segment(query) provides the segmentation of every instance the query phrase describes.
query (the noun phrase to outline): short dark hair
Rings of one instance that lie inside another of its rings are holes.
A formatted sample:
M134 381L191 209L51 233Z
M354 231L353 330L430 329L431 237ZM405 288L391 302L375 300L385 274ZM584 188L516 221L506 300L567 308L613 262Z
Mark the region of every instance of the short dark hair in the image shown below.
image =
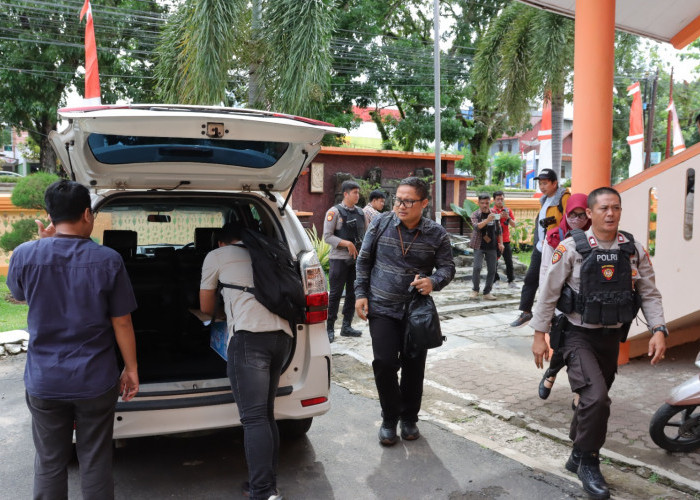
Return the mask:
M420 198L420 200L427 199L429 191L428 183L424 180L418 177L413 176L402 179L399 183L397 187L404 185L409 186L414 188Z
M222 227L222 228L215 231L214 238L216 242L229 243L234 240L240 240L242 235L242 227L239 223L235 222L226 222Z
M48 186L45 192L44 199L46 210L50 217L53 225L64 222L76 222L80 219L86 208L91 208L91 202L89 190L84 186L76 182L63 179L55 182Z
M490 196L488 193L480 193L478 196L478 200L480 201L486 199L486 200L490 200L491 197Z
M373 190L369 195L369 202L371 202L375 200L376 199L386 199L386 194L381 190Z
M352 180L347 180L342 183L341 188L342 192L345 193L351 191L355 189L359 189L360 187L358 183Z
M621 196L618 191L611 187L603 186L605 187L600 187L592 191L588 196L587 201L587 205L589 209L593 209L599 195L606 194L612 194L617 196L620 203L621 203Z
M498 196L503 196L504 198L504 192L500 190L496 190L498 191L494 191L493 196L493 198L496 198Z

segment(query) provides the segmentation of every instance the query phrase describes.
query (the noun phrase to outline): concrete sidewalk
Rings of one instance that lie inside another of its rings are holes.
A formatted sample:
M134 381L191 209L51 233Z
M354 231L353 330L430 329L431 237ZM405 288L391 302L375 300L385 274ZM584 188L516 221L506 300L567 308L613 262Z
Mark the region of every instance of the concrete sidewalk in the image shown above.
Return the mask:
M548 400L542 401L536 392L543 372L535 367L531 351L532 331L530 327L512 328L508 325L517 315L519 290L498 285L493 292L500 300L494 302L470 301L465 298L471 289L470 283L457 281L446 290L435 294L435 301L441 314L443 331L449 340L440 348L430 351L426 371L426 384L460 395L465 403L487 411L507 421L517 414L517 424L538 432L548 438L568 444L572 397L565 370L560 373ZM625 470L631 470L653 482L659 481L694 495L700 495L700 450L689 453L669 453L655 445L649 435L649 424L652 416L675 385L698 373L693 361L700 348L699 342L670 349L663 363L654 367L650 365L648 359L634 359L627 365L621 366L611 392L612 406L606 443L601 455ZM362 360L372 361L371 342L366 324L356 320L355 327L361 327L365 333L358 339L338 337L333 346L333 354L351 354Z

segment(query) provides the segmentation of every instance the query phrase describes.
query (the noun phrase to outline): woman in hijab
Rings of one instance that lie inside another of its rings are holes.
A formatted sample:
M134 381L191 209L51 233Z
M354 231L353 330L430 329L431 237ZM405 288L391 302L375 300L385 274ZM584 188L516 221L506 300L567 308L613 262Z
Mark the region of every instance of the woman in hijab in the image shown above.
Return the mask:
M587 202L587 195L580 193L575 193L569 198L566 209L566 216L562 218L558 227L553 228L547 232L546 243L542 247L542 263L540 269L540 283L542 283L551 264L554 251L559 244L567 237L570 230L575 229L587 230L592 223L586 214ZM545 372L540 382L538 391L540 399L547 399L550 393L558 373L565 364L561 350L555 350L551 358L549 367Z

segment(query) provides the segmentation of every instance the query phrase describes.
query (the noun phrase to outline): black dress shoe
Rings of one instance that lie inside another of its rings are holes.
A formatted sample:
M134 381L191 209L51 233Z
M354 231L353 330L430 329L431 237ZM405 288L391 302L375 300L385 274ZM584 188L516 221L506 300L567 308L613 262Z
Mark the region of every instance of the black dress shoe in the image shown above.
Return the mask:
M540 382L538 390L538 394L541 399L546 400L549 396L551 392L551 387L545 387L545 381L550 378L548 370L546 370ZM550 381L553 387L554 381Z
M396 423L389 422L383 421L380 427L378 436L380 444L387 446L392 446L396 444L398 440L398 437L396 431Z
M610 493L609 488L600 470L599 463L599 457L597 452L589 452L587 453L582 453L581 462L577 470L577 474L582 483L583 488L590 497L597 500L604 500L610 498Z
M333 329L328 329L327 332L329 343L333 343L335 338L335 334Z
M418 428L415 422L411 422L401 421L401 435L402 439L407 440L415 440L420 437L420 433Z
M581 460L581 453L578 449L573 449L572 452L565 465L565 468L569 471L573 473L577 473Z

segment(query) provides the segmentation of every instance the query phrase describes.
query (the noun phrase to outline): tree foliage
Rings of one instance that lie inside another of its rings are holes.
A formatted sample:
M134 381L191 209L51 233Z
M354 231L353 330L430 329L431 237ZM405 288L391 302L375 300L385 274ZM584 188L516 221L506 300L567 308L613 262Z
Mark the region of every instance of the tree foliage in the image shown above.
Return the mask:
M79 21L80 4L66 0L58 0L51 3L8 0L3 3L3 15L0 19L0 30L4 34L0 39L0 122L5 122L20 130L26 130L40 147L40 160L43 170L51 172L56 171L56 156L49 143L48 133L56 128L58 108L66 104L66 93L73 87L82 89L83 76L77 69L84 64L84 24ZM119 97L128 97L139 100L148 97L153 83L148 74L150 46L131 11L145 11L157 13L163 10L155 2L135 0L105 0L93 6L103 102L113 102Z
M248 106L316 117L327 95L331 63L330 52L331 33L335 24L334 0L309 0L302 2L294 0L254 0L251 5L241 0L186 0L169 21L160 45L161 54L156 69L162 100L190 104L233 104L245 102Z
M521 173L524 161L520 156L521 155L502 152L495 154L493 162L493 176L492 183L501 184L505 178Z

